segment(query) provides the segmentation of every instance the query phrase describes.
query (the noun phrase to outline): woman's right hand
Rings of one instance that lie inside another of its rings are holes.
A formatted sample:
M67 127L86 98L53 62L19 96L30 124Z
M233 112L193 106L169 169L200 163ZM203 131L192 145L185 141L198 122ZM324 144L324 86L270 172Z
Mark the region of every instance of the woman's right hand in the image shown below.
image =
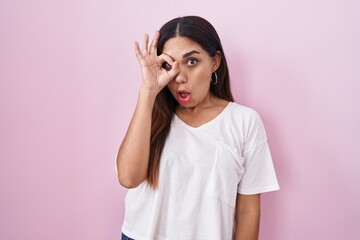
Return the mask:
M149 38L148 34L145 34L141 51L138 42L135 42L135 52L138 60L140 64L142 77L142 88L151 92L155 93L157 95L179 72L178 63L169 56L165 54L157 55L157 45L160 35L161 34L157 31L152 41L150 46L148 46ZM165 64L167 66L166 69L162 66Z

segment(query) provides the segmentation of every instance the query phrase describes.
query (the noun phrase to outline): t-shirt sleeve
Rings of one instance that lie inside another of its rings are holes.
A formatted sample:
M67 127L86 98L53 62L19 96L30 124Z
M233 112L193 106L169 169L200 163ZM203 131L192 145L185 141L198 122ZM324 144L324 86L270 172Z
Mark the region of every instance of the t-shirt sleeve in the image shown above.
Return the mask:
M245 134L245 141L243 153L244 161L243 168L244 166L244 173L238 185L238 192L247 195L279 190L279 186L276 175L265 131L264 126L260 117L256 112L253 112L249 118L247 124L247 130Z

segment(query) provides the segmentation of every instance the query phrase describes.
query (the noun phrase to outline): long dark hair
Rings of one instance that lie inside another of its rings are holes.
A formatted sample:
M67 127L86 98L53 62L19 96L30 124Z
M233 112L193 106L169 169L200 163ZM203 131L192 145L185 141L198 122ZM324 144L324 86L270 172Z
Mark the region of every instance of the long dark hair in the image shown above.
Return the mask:
M208 53L210 57L214 57L218 51L221 55L221 63L216 71L217 77L217 84L215 85L211 84L210 91L217 97L230 101L234 101L230 87L230 81L229 72L225 56L220 39L214 27L206 20L197 16L186 16L173 19L163 25L160 30L160 38L158 43L157 52L158 56L162 53L164 45L169 39L178 36L187 37L198 44ZM147 180L151 187L156 188L158 183L160 159L170 128L172 118L178 103L172 95L166 86L157 96L155 102L152 114L149 165L147 175Z

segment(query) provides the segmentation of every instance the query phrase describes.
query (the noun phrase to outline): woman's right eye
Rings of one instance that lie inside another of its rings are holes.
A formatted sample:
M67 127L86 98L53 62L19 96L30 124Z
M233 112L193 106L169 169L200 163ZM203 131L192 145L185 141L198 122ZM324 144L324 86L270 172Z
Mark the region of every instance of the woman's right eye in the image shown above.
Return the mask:
M172 67L169 63L165 62L162 64L162 66L166 71L170 71Z

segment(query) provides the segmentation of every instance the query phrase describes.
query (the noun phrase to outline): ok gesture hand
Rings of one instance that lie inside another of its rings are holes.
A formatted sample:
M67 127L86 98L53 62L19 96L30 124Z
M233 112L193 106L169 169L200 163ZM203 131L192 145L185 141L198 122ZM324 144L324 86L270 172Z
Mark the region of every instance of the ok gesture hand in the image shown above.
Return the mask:
M151 92L157 94L178 74L179 70L178 63L169 56L165 54L157 55L157 46L160 35L158 31L155 34L150 46L148 46L149 40L148 34L145 34L141 50L140 49L138 42L135 42L135 52L138 60L140 64L142 77L142 87ZM168 65L167 69L163 68L163 64Z

